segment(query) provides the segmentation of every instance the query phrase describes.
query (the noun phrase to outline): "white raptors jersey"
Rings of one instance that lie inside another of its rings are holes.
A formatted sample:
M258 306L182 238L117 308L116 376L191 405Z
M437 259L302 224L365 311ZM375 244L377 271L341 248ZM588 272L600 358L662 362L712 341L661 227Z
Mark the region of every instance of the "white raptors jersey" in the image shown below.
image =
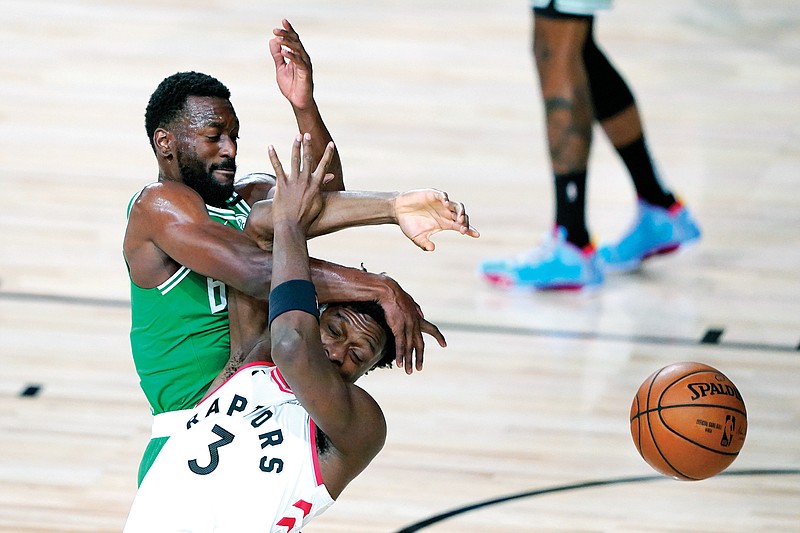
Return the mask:
M171 436L142 482L134 501L125 528L124 533L184 532L203 533L236 533L257 532L294 533L332 504L333 500L322 482L317 458L315 426L301 406L275 366L263 362L244 367L188 414L184 427Z

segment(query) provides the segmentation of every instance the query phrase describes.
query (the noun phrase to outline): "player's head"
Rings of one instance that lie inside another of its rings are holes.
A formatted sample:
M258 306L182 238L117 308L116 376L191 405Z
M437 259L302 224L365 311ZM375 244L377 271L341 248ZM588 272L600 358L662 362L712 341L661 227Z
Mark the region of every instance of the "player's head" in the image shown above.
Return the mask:
M151 96L145 114L145 127L152 147L158 159L161 170L173 169L183 182L197 191L207 204L222 207L233 192L233 183L236 167L235 160L239 127L239 123L230 100L230 90L218 80L208 75L196 72L179 72L164 79Z
M385 319L383 309L376 302L346 302L324 305L321 310L320 325L321 339L327 357L339 367L340 373L345 380L352 383L367 372L375 368L390 367L395 356L395 345L394 336Z

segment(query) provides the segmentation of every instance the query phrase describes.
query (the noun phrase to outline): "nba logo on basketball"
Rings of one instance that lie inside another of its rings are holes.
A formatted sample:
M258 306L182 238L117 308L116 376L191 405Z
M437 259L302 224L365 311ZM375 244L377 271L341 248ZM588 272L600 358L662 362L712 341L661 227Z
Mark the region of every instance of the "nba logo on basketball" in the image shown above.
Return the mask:
M735 430L736 422L735 416L731 415L727 415L724 427L722 439L720 445L724 447L728 447L731 445L733 432Z

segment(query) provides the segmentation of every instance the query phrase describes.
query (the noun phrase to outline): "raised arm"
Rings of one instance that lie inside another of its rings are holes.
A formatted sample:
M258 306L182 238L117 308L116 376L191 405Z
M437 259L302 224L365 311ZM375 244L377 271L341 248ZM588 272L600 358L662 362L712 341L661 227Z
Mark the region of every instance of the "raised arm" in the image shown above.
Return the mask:
M312 137L310 150L315 166L319 162L328 144L333 140L323 120L313 95L313 81L311 60L302 43L297 32L287 20L283 19L280 27L273 30L274 37L269 41L269 48L275 64L277 83L281 92L291 104L301 134L308 132ZM334 179L324 185L323 190L344 190L342 167L338 151L335 149L327 171L333 174Z
M311 282L305 232L322 207L319 192L322 177L319 168L313 173L308 172L312 163L309 138L305 136L302 168L299 162L300 143L296 140L293 147L292 170L287 177L283 172L273 150L269 153L276 167L277 181L274 216L275 228L273 280L270 302L270 312L273 360L305 409L330 440L336 452L336 468L323 469L325 485L335 499L348 483L363 470L382 448L386 434L385 418L375 400L356 385L345 382L334 363L327 358L321 340L313 286Z

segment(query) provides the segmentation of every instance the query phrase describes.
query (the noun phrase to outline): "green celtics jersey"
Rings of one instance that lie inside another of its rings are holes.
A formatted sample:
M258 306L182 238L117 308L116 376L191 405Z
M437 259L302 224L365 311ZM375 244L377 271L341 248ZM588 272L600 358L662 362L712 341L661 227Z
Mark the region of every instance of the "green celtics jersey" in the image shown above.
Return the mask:
M171 277L156 288L140 288L131 281L131 303L132 323L130 337L133 358L142 389L154 414L191 408L202 398L207 388L226 364L229 357L230 344L226 284L181 266ZM244 200L235 194L228 202L228 208L206 206L211 220L242 230L251 209ZM128 205L128 215L137 196Z

